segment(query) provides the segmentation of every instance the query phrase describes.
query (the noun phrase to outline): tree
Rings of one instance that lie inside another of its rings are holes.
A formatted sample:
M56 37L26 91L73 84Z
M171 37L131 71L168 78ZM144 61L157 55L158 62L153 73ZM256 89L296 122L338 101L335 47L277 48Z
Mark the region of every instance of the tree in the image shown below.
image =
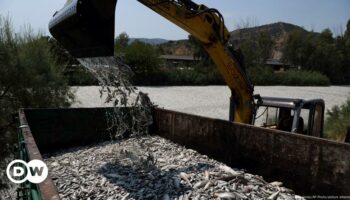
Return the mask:
M347 130L350 126L350 98L348 98L346 102L342 105L333 107L329 110L327 110L327 113L328 117L326 121L325 128L326 137L332 139L337 140L343 142L346 136Z
M151 74L155 73L158 69L160 63L159 54L155 46L138 41L135 41L126 47L124 51L124 59L125 63L129 65L135 74L134 80L136 85L142 82L142 83L147 84L151 84L152 80Z
M124 56L124 53L125 49L129 44L130 38L129 40L129 35L127 33L123 32L121 33L116 37L115 41L115 45L114 54L119 57L122 56L120 57Z
M48 37L44 37L40 34L35 34L29 30L27 30L19 34L15 34L12 27L9 19L0 16L0 58L1 62L0 73L0 102L2 109L0 116L2 118L21 107L62 107L69 106L74 98L70 91L65 78L63 75L64 65L58 64L56 55L51 52L51 47Z
M350 18L347 23L347 28L344 35L345 43L348 48L350 48Z
M63 66L70 65L74 65L72 64L78 65L79 63L76 58L71 55L70 54L60 43L58 43L56 39L47 37L48 42L49 40L50 46L50 53L56 56L53 57L56 59L56 63Z
M194 51L193 56L196 58L200 58L198 59L206 60L210 59L209 55L202 45L200 43L194 36L190 35L188 35L188 41L192 47L193 49L193 53Z
M124 47L128 46L129 42L130 41L129 36L126 32L123 32L119 34L115 40L116 45L118 45L123 48L126 48Z
M0 148L0 159L2 162L11 150L5 147L12 146L12 143L15 142L14 137L15 128L12 123L11 114L17 112L19 108L28 108L63 107L69 106L74 99L74 95L71 92L63 75L64 66L57 63L57 58L50 51L51 46L48 37L44 37L40 34L34 34L29 28L21 33L15 33L12 27L10 19L0 16L0 146L6 148ZM7 180L1 178L0 176L0 180ZM8 133L12 131L12 135ZM0 165L4 163L0 162Z
M262 59L259 58L259 51L256 50L256 43L252 40L243 40L239 45L239 50L240 48L244 57L244 66L248 69L256 66L258 62Z
M321 33L319 37L320 41L328 44L332 44L334 41L333 34L329 28L325 28L327 29L324 29Z
M312 36L310 35L305 34L302 30L294 30L289 33L288 36L283 52L283 60L290 63L295 66L301 66L305 67L308 59L310 55L313 50L312 40L313 40Z
M245 65L247 69L253 67L264 65L266 59L270 58L274 43L270 35L267 31L263 31L258 34L258 36L253 39L248 40L246 39L241 41L239 45L239 49L241 50L244 57Z
M258 59L258 63L263 64L266 60L266 59L270 58L274 43L270 35L267 31L262 31L261 33L260 31L257 41L257 51L259 52Z
M347 29L343 37L342 34L336 38L333 37L333 33L328 29L323 30L320 34L312 33L304 33L301 31L294 31L290 33L286 42L284 50L284 60L296 66L299 66L303 69L311 71L318 71L330 78L331 82L334 84L350 84L350 71L349 66L350 58L350 46L347 45L347 40L349 36L350 20L349 20Z

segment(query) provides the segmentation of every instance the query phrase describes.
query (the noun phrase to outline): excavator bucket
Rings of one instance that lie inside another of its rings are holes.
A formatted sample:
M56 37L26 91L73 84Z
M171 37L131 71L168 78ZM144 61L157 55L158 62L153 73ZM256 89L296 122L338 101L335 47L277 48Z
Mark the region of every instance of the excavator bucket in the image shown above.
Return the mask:
M49 24L49 28L50 32L54 38L70 52L72 56L79 58L113 56L114 52L114 36L115 14L115 9L117 0L68 0L61 10L55 13Z

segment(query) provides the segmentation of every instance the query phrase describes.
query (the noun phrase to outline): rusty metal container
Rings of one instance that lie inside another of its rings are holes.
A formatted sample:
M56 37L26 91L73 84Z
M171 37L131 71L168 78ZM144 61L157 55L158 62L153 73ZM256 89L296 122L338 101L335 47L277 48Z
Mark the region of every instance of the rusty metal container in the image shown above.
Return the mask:
M154 124L150 128L152 133L201 152L232 167L245 169L252 173L264 176L267 181L281 180L288 187L303 195L350 195L350 144L333 142L323 139L256 127L248 125L234 123L227 121L202 117L156 108L154 112ZM19 130L20 158L27 161L34 159L42 159L41 155L69 147L87 145L110 139L107 129L106 112L112 112L112 108L79 108L77 109L23 109L19 111ZM27 189L40 199L60 199L57 190L49 176L43 183L36 185L25 183L21 185L23 190ZM124 109L119 111L128 111Z

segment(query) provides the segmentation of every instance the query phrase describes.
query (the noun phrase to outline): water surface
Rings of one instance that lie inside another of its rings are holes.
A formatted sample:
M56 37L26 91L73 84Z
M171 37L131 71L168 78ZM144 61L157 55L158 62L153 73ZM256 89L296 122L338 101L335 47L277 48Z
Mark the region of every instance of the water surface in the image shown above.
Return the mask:
M215 118L228 119L229 102L230 92L227 86L176 86L174 87L137 87L142 91L148 93L152 101L160 107L177 111L199 115ZM310 99L320 98L325 100L326 109L329 109L335 105L340 105L345 102L348 97L350 97L350 86L311 87L272 86L255 86L255 93L264 96L284 97ZM73 87L76 92L78 102L72 105L72 107L98 107L111 106L113 105L104 103L104 100L99 98L98 86L88 86L86 87Z

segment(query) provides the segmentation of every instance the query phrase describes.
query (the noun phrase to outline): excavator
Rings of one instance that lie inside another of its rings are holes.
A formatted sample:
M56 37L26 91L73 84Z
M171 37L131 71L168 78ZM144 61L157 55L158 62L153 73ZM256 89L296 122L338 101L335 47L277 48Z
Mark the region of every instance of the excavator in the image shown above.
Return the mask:
M268 128L318 137L323 137L324 111L324 101L320 99L308 100L288 98L264 97L258 95L254 95L254 87L250 81L245 71L242 57L229 41L230 37L230 33L225 25L223 16L218 10L189 0L138 0L139 2L178 26L196 38L210 56L213 62L218 68L231 92L229 114L229 120L239 123L243 123ZM62 9L55 13L49 24L49 29L52 35L61 45L67 49L70 54L77 58L104 57L114 55L115 13L117 0L68 0Z

